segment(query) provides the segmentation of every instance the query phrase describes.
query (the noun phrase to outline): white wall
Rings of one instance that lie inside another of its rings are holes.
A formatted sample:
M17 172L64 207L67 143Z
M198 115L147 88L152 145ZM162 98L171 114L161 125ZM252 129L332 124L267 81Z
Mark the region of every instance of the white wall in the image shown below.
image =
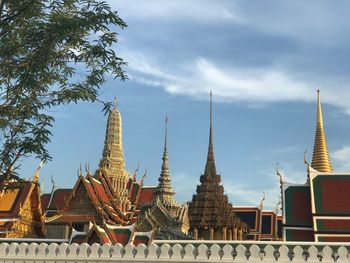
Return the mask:
M331 243L333 244L315 243L310 244L304 243L299 244L293 243L251 242L207 242L203 243L195 242L191 244L181 241L173 241L169 244L158 241L158 244L153 243L148 247L142 244L135 247L129 244L124 247L118 244L113 246L109 244L100 245L96 244L91 245L85 244L80 245L63 243L59 245L55 243L48 244L24 243L0 243L0 263L44 263L84 262L88 263L105 262L134 262L138 261L145 262L152 262L156 261L169 262L217 262L222 261L247 262L322 262L350 262L347 244Z

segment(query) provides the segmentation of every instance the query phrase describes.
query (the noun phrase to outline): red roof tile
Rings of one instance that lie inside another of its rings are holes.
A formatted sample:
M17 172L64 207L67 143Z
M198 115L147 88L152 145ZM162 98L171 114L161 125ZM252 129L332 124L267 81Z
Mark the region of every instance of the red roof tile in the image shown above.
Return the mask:
M139 200L139 205L146 205L151 204L155 197L155 192L157 188L156 186L152 187L142 187L141 190Z

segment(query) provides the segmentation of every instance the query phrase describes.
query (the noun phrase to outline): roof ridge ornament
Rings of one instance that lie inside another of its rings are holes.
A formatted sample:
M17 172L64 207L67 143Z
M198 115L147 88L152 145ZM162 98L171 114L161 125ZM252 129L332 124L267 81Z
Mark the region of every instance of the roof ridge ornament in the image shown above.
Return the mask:
M36 184L39 180L39 172L42 168L43 165L43 161L41 160L38 167L35 172L33 180L33 182L36 182Z

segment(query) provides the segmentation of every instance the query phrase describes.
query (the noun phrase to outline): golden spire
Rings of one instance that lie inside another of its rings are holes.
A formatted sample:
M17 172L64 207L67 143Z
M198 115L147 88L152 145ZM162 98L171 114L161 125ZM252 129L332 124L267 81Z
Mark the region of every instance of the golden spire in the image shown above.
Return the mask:
M168 157L167 136L167 130L168 118L166 115L165 122L165 129L164 146L164 150L162 160L163 160L160 177L158 179L159 182L157 190L157 195L159 196L160 200L169 204L176 204L175 199L174 201L173 196L175 193L171 186L171 178L169 172Z
M128 193L126 187L129 177L129 175L125 168L125 163L123 151L122 134L122 120L120 112L117 109L117 100L115 96L114 101L114 107L109 114L107 122L105 139L103 152L101 162L100 160L99 169L96 171L95 176L98 176L101 169L105 173L110 180L115 193L122 201L120 202L127 200Z
M325 134L323 126L323 121L321 104L320 97L320 92L318 89L317 94L318 98L317 99L317 121L315 139L311 167L320 172L324 172L329 173L333 172L333 170L331 162L329 156L326 140Z

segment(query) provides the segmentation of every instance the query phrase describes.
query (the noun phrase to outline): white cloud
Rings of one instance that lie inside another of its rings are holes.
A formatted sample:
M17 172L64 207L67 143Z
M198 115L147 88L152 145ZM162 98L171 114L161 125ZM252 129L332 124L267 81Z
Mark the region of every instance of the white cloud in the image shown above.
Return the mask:
M216 99L224 101L253 101L257 102L288 101L306 100L310 101L315 99L315 92L310 92L312 89L307 84L297 80L294 80L281 70L275 69L253 70L245 70L237 68L232 68L222 69L213 64L205 58L199 58L192 63L189 63L176 69L166 69L161 67L160 62L150 58L141 53L135 52L124 52L124 56L129 64L129 68L132 79L147 85L162 87L169 93L185 95L190 95L198 98L207 97L208 91L213 90Z
M230 4L230 8L223 2L219 3L215 1L205 0L180 0L174 1L152 0L142 1L144 0L122 1L113 1L109 0L109 4L120 13L123 18L127 19L154 21L178 21L176 22L185 21L187 24L190 21L196 21L202 23L219 23L227 21L231 21L240 20L234 9L236 9Z
M275 208L279 200L280 195L280 191L278 187L273 188L260 191L255 189L251 186L240 184L232 184L228 185L224 185L225 193L229 196L229 200L232 202L233 206L239 206L243 205L254 206L259 206L261 201L263 197L263 191L265 194L264 209L268 209L270 210Z
M241 18L241 22L254 28L258 31L282 36L288 36L296 40L314 44L318 46L327 45L333 46L341 44L344 40L348 39L348 34L349 30L348 26L349 20L347 15L347 11L349 7L349 1L340 1L335 6L332 2L326 1L315 1L311 2L299 1L264 1L263 5L240 5L239 14Z
M150 57L140 52L136 52L128 50L123 50L122 55L129 64L128 68L131 79L142 84L161 88L172 94L182 95L186 95L196 99L207 99L208 93L212 90L215 96L215 101L230 102L247 102L248 106L255 106L266 103L291 101L302 102L316 102L316 89L321 88L322 103L328 103L343 108L346 113L350 114L350 107L346 98L350 98L350 90L341 83L331 85L337 85L337 92L334 92L333 88L326 85L322 88L315 83L310 81L297 79L291 76L289 72L277 67L273 68L260 68L250 69L218 66L205 58L200 57L194 61L185 61L173 68L170 66L163 66L162 62L158 61L157 57Z
M334 163L337 168L337 171L342 172L350 172L350 146L343 146L343 147L337 150L335 150L332 154L331 152L331 157Z

